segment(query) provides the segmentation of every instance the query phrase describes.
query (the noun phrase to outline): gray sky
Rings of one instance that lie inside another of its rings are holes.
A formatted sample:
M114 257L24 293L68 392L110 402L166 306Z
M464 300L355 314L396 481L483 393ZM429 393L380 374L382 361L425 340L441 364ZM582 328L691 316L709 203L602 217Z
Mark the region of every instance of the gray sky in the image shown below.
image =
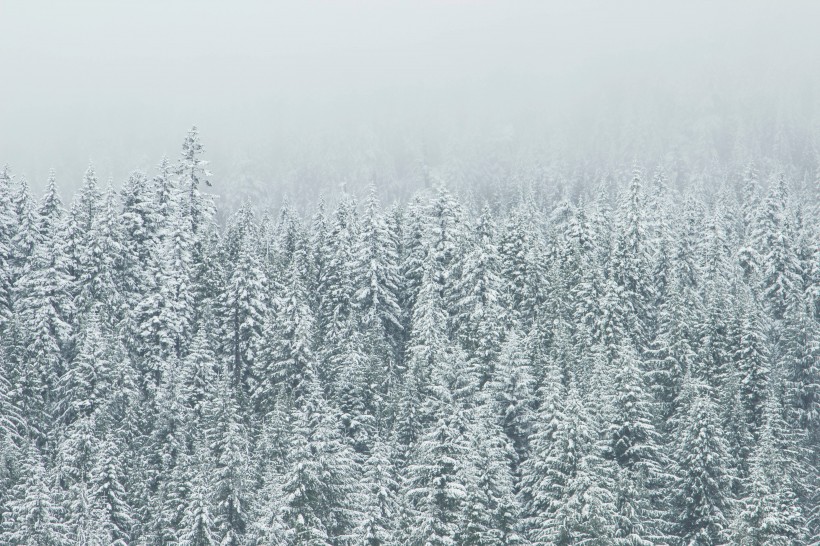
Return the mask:
M269 167L277 157L297 165L304 154L341 154L363 134L401 149L405 134L420 142L493 134L543 135L560 127L594 127L597 116L634 115L640 104L629 97L656 97L651 117L688 116L709 95L728 103L765 101L785 89L807 89L807 115L815 116L820 53L820 5L816 2L663 2L657 1L577 2L462 0L379 1L357 0L268 2L199 0L73 1L0 0L0 159L41 187L49 167L55 167L65 194L75 187L89 159L93 159L101 177L114 176L117 186L132 168L151 169L165 152L174 158L187 128L199 125L216 174L240 164L250 165L250 176L269 180L274 192L281 170Z

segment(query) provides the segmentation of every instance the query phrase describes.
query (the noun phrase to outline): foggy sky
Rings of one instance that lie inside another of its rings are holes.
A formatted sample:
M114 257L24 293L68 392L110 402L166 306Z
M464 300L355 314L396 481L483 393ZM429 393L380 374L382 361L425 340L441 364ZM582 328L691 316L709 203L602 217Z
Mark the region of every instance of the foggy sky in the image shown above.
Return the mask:
M217 180L230 178L226 170L245 164L249 176L276 192L283 172L314 156L341 157L371 145L394 150L492 138L541 139L564 133L565 140L594 129L600 117L640 125L645 119L667 137L681 130L676 120L692 118L706 101L724 104L727 112L740 102L750 109L788 106L816 126L820 48L820 6L815 2L511 2L483 0L424 0L412 2L361 0L271 2L194 0L122 2L95 0L50 1L0 0L0 160L39 189L53 166L65 196L77 186L90 159L103 181L111 175L117 187L133 168L152 169L164 153L175 159L187 128L198 124Z

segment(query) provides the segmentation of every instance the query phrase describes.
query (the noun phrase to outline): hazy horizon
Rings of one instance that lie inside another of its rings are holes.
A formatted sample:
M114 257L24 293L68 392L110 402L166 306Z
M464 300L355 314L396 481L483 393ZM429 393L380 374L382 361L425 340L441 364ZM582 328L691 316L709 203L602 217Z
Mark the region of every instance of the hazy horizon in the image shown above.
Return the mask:
M759 124L764 133L772 123L799 124L800 136L816 136L820 37L811 24L820 18L820 7L810 2L688 3L523 2L467 1L378 2L363 0L339 2L144 2L129 4L84 0L69 3L0 1L0 160L39 189L53 167L66 199L78 185L90 160L103 182L111 176L118 187L132 169L151 170L164 154L175 159L187 129L199 126L218 192L231 193L240 179L271 195L295 190L294 172L317 168L315 163L334 165L334 177L383 179L386 162L393 173L416 161L438 163L506 143L515 149L552 150L570 162L584 155L598 162L596 133L608 143L638 132L655 147L635 146L648 162L720 124Z

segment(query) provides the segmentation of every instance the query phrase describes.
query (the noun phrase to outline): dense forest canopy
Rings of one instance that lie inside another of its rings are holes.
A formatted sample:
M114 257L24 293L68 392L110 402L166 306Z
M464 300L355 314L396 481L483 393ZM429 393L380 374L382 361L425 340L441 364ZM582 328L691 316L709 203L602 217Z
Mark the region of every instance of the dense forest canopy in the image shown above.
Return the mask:
M623 162L625 168L469 173L470 163L446 176L431 172L413 196L387 203L375 179L369 189L345 188L323 200L263 209L247 200L220 213L209 191L211 176L197 129L192 129L177 158L165 158L150 173L135 171L117 188L101 183L90 166L71 203L62 201L53 175L41 196L8 167L0 171L0 540L6 544L331 544L335 545L646 544L814 544L820 539L818 464L820 451L820 171L805 139L782 145L792 157L751 154L729 164L680 156L670 165ZM486 187L455 183L458 174L486 181Z

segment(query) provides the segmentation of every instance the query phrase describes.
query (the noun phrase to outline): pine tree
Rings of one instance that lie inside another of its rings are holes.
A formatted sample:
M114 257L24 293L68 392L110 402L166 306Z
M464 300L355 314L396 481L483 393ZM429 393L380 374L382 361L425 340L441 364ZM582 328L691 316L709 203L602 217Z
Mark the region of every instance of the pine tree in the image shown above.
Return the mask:
M334 213L331 231L328 235L328 252L324 278L320 280L319 290L323 294L319 309L317 320L318 331L324 347L325 360L339 349L341 342L354 326L353 313L356 287L354 281L356 240L358 235L358 220L353 199L345 195ZM338 370L327 369L322 371L322 376L332 383Z
M170 221L173 223L181 221L182 226L188 230L189 247L185 250L190 254L190 266L187 274L189 283L186 288L193 303L190 310L192 322L200 318L197 313L202 303L213 305L215 296L218 292L219 275L216 261L216 249L218 242L218 232L214 222L215 206L212 196L199 190L201 185L212 186L208 179L212 174L205 168L209 162L203 158L204 148L200 141L197 128L194 126L188 133L183 143L181 154L174 170L178 204L176 212L170 216L177 215L179 219ZM184 353L185 346L177 347L178 354Z
M208 492L203 483L199 482L192 487L192 494L188 500L186 508L181 524L181 533L179 544L186 546L214 546L219 544L212 516Z
M66 527L60 510L59 499L55 493L56 485L51 474L46 469L36 447L28 446L21 471L22 479L12 490L3 514L2 541L8 544L60 545L69 544Z
M353 485L359 473L350 448L343 442L338 430L337 417L325 401L314 372L308 377L303 402L291 412L291 434L285 472L282 478L282 495L281 518L287 529L288 543L303 544L329 544L346 541L357 526L359 517L358 510L359 505Z
M498 353L504 336L503 325L506 321L501 303L502 287L499 272L498 252L495 246L495 225L489 207L485 205L474 229L475 241L464 259L462 275L455 290L455 321L461 341L473 369L477 386L482 389L492 375L498 359Z
M93 307L104 310L106 322L116 323L120 318L124 301L119 289L118 275L122 268L122 246L119 231L119 208L113 188L109 185L102 197L96 214L85 237L79 266L75 274L79 288L75 301L78 313L86 313Z
M570 285L571 298L574 303L573 318L576 327L575 336L578 343L587 344L591 343L592 339L584 339L585 335L593 338L602 336L594 330L603 323L602 310L600 304L605 284L602 273L602 268L597 259L593 228L584 203L580 202L576 208L571 227L571 253L572 267Z
M706 379L715 387L719 389L726 378L732 371L732 348L730 316L725 310L726 302L731 297L729 287L722 277L705 280L704 285L700 290L704 299L703 319L698 329L698 337L700 341L699 356L700 369Z
M622 203L618 212L618 230L616 234L612 259L612 278L623 291L623 303L627 309L626 313L630 321L630 331L633 335L633 340L640 348L646 341L646 326L645 322L646 308L650 300L650 289L647 285L649 256L646 229L644 197L640 172L636 168L627 192L622 198Z
M265 275L259 262L254 244L257 234L251 215L248 213L242 228L244 232L237 242L238 248L234 262L228 262L231 269L226 278L219 297L217 316L221 325L221 353L230 361L234 384L246 391L250 388L251 376L259 351L260 340L267 310Z
M400 269L401 273L400 302L402 308L405 337L409 335L410 321L422 283L425 267L427 262L428 244L425 229L423 214L423 204L418 196L408 206L406 225L403 242L404 254Z
M180 396L183 403L191 414L195 423L204 424L206 416L208 403L214 396L216 380L216 360L214 354L209 345L211 339L209 335L210 331L204 324L197 333L191 345L190 353L181 361L180 382Z
M23 445L23 440L25 436L24 417L21 413L12 392L11 371L4 350L0 348L0 529L2 529L2 512L9 501L12 488L19 478L19 460L22 454L19 446Z
M194 267L192 252L192 238L193 230L190 217L185 214L183 195L178 193L174 202L160 259L160 275L156 293L150 294L142 302L143 312L142 335L146 343L157 345L161 355L175 354L179 358L187 351L187 340L193 325L195 300L193 291Z
M529 255L531 248L530 234L528 228L524 211L519 208L515 208L507 214L507 221L504 226L499 243L499 251L501 267L501 275L505 285L504 290L505 308L511 310L522 328L528 328L532 309L528 309L525 305L530 298L531 285L538 280L531 277L529 269Z
M614 380L611 386L611 398L604 412L607 423L603 455L617 464L618 468L614 491L620 516L615 534L620 544L650 544L665 533L666 519L664 497L668 481L665 469L667 462L662 451L661 436L655 428L655 412L654 401L647 387L642 363L633 347L626 340L620 348L614 367ZM604 376L597 379L602 382L608 379Z
M237 402L238 397L229 371L225 368L219 381L219 388L211 404L210 417L211 424L207 433L214 462L213 476L214 498L213 522L218 534L220 544L226 546L238 546L242 544L248 527L250 499L249 482L249 442Z
M167 156L163 156L157 167L157 174L151 179L151 187L153 194L153 201L157 215L158 228L161 243L162 237L170 217L172 202L174 195L178 190L175 179L172 175L173 168Z
M208 162L202 158L204 148L200 141L197 127L193 126L187 134L182 146L182 151L175 172L178 178L177 185L184 196L182 200L183 204L183 215L190 219L191 229L194 235L199 234L209 220L210 206L206 197L201 194L200 185L212 186L208 178L212 175L206 168Z
M95 546L110 543L111 538L106 531L103 515L97 503L96 506L85 484L80 484L76 491L75 496L69 510L70 515L68 519L69 539L72 544Z
M291 262L283 293L276 305L277 311L265 327L264 334L267 342L258 361L252 398L255 406L263 415L272 408L277 398L286 398L299 405L307 387L306 380L307 373L318 365L313 350L315 332L313 315L309 306L300 270L300 257Z
M78 229L85 234L89 233L96 218L101 208L102 196L98 186L98 182L95 170L93 164L89 164L85 172L81 189L78 193L76 201L72 209L72 215L75 219Z
M321 288L327 275L327 268L329 264L329 249L330 241L328 237L329 229L324 198L320 196L317 208L311 219L311 229L308 238L308 248L305 252L305 268L309 273L305 281L306 287L311 297L311 307L316 315L321 307L323 296Z
M670 417L676 413L685 375L696 368L697 355L696 351L699 343L697 328L699 320L699 302L695 294L677 275L674 280L667 300L660 310L658 331L647 352L651 370L650 374L652 387L659 402L662 422L667 422Z
M527 458L529 451L529 440L536 419L535 412L537 399L535 375L527 348L527 339L522 339L512 331L501 350L499 361L492 378L487 386L487 397L495 422L502 428L514 450L515 456L512 466L515 475L521 462Z
M512 445L499 426L488 417L479 412L467 428L468 444L470 448L461 471L466 490L457 540L459 544L526 544L522 531L520 506L514 494L514 477L510 463L515 457Z
M80 525L79 519L92 517L91 513L95 508L90 490L90 480L94 467L96 455L96 446L99 439L98 428L94 414L78 419L65 429L64 435L57 448L57 460L59 464L59 481L67 491L63 503L76 526Z
M128 545L134 521L132 508L128 503L127 495L124 487L125 477L121 464L122 457L120 449L112 439L104 439L96 447L98 452L92 472L91 489L95 502L99 503L102 519L98 524L104 526L109 545Z
M90 233L100 211L101 199L96 173L93 164L89 163L84 175L82 185L71 206L67 221L66 236L68 249L67 253L71 259L70 272L78 284L77 289L82 289L83 285L79 281L79 276L83 274L84 270L88 265L90 249Z
M531 544L572 544L577 542L606 543L614 538L615 508L607 465L595 451L591 424L574 388L566 392L560 384L558 369L552 369L547 378L538 427L532 439L532 455L522 468L522 492L528 533Z
M382 357L390 358L395 347L397 335L402 329L401 312L398 301L398 251L388 231L387 224L380 212L374 186L371 186L362 221L360 237L361 241L357 249L356 277L359 283L356 294L356 300L365 324L372 324L381 331L381 336L387 343L392 352L386 353Z
M12 301L12 292L13 274L12 270L13 258L13 243L16 232L16 214L12 197L11 188L12 176L7 165L0 169L0 327L1 329L10 318L13 310Z
M672 489L673 495L672 503L673 509L678 515L676 521L676 535L687 543L708 544L720 544L725 542L729 518L732 507L730 466L728 448L718 420L717 408L708 386L695 379L687 378L683 394L687 402L681 420L677 443L673 456L676 481Z
M271 235L273 239L272 246L275 252L277 269L283 272L287 270L296 252L300 250L303 245L303 236L301 222L298 214L286 198L280 210L278 223ZM246 206L242 210L249 210Z
M464 212L458 202L444 186L438 186L427 217L427 229L429 240L428 252L431 278L447 312L447 336L455 335L454 315L456 312L459 295L457 288L463 267L462 258L465 248L464 243L467 239Z
M291 447L291 424L288 412L281 400L266 416L259 427L260 431L252 457L252 462L256 468L253 471L256 478L250 524L248 532L248 540L269 544L284 544L288 526L283 519L282 500L284 496L282 487L286 468L285 462Z
M61 397L59 411L61 421L69 425L77 418L90 415L101 406L112 385L111 378L113 363L108 360L109 356L97 313L91 312L87 317L82 336L78 341L77 355L67 367L65 372L60 379L60 391Z
M70 354L73 331L71 322L73 311L66 257L60 244L60 236L63 225L64 213L56 189L56 185L52 175L38 213L38 241L24 271L15 288L15 305L22 336L22 361L25 367L21 381L26 406L21 408L41 441L45 440L47 424L55 411L57 387L65 366L66 356Z
M362 475L364 491L363 512L361 528L357 533L358 537L356 543L365 546L384 546L399 544L397 523L399 514L399 509L397 496L398 486L389 446L378 438L364 464Z
M133 171L120 192L122 207L120 218L120 230L122 237L122 271L119 276L121 293L126 297L129 307L133 307L150 288L151 282L149 269L153 267L157 248L159 242L162 219L156 205L155 187L143 171Z
M817 322L811 319L808 307L798 295L794 300L784 320L782 334L783 342L782 359L779 363L780 367L785 370L787 385L787 395L789 399L794 421L806 432L811 442L815 442L820 436L820 329Z
M40 233L35 202L30 193L26 179L22 176L17 185L17 190L12 196L12 206L14 211L17 228L11 243L11 285L16 284L26 268L28 261L33 254L35 248L40 240Z
M741 303L736 310L738 323L735 327L734 353L733 357L739 376L741 398L746 421L752 432L756 432L762 424L763 403L767 387L769 371L769 355L766 331L765 318L758 304L752 300L750 294L744 294L745 297L739 298Z
M788 189L785 178L781 175L771 189L762 208L761 217L755 235L755 240L764 253L761 259L761 291L775 319L782 319L785 314L791 295L799 293L802 289L800 265L797 259L792 221L788 209Z
M11 455L8 449L13 449L23 439L25 428L25 418L18 406L16 398L12 390L14 386L13 379L13 369L5 347L0 347L0 457Z
M192 474L191 468L193 447L191 441L185 408L181 400L178 373L178 361L172 356L164 363L160 374L161 380L153 400L153 410L155 414L145 444L149 453L147 474L150 481L150 499L146 517L150 527L150 533L158 542L179 540L178 530L183 516L185 501L191 493L191 480L197 478L199 474Z
M405 378L412 375L412 384L422 398L429 394L429 390L435 382L434 374L442 373L444 364L447 360L450 349L447 331L447 312L439 289L434 279L435 272L432 253L428 255L420 290L410 324L410 333L406 348L406 369ZM465 378L471 382L474 378Z
M732 524L732 543L744 545L789 545L804 542L807 537L805 519L795 490L797 446L791 442L789 427L783 417L783 409L778 388L771 388L767 395L764 421L760 433L760 440L750 459L750 472L745 484L745 494L738 504Z
M448 389L440 387L436 389L436 398L431 401L434 407L430 412L433 416L433 420L418 441L413 451L403 487L404 502L409 508L408 520L404 542L410 544L450 545L456 543L459 532L459 524L465 498L467 494L462 467L469 448L465 434L467 426L465 410L457 405Z
M747 237L752 236L750 232L756 220L761 199L761 190L758 171L755 163L749 163L742 177L741 198L742 211L741 211L744 233Z
M334 399L339 406L342 431L356 451L362 453L367 451L376 432L377 417L381 417L382 399L380 392L373 389L384 372L378 368L382 363L377 355L367 355L363 337L357 330L349 334L335 357L332 367L342 370L333 388Z

